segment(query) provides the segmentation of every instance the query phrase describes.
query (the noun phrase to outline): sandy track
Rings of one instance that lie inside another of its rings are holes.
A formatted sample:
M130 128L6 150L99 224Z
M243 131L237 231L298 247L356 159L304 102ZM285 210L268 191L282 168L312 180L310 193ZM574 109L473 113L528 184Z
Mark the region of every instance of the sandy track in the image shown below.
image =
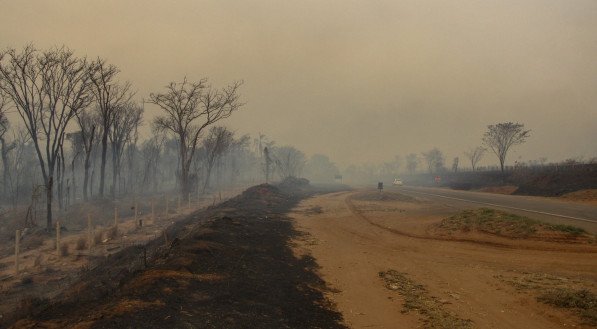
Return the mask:
M310 252L321 267L321 277L339 292L329 295L343 314L347 324L355 328L410 328L423 326L423 317L415 312L402 314L403 296L386 288L377 273L391 269L405 273L409 278L425 287L449 311L461 318L472 320L473 327L488 328L554 328L573 325L582 327L580 319L571 313L536 302L537 290L521 289L507 282L517 282L529 277L548 277L562 284L576 285L595 290L597 279L597 254L591 251L541 250L544 245L535 250L481 243L438 240L423 238L427 226L456 211L452 208L424 202L368 202L351 199L356 192L342 192L319 196L302 202L292 215L300 229L308 233L297 245L297 252ZM321 206L321 212L308 211Z

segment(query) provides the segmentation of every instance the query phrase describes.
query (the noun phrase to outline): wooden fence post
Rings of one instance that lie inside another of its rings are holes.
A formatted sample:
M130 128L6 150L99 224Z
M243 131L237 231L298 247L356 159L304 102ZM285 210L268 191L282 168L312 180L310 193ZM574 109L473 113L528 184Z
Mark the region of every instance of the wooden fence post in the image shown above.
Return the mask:
M88 231L88 250L90 250L92 249L93 241L93 237L92 222L90 214L89 213L87 217Z
M135 222L138 227L142 227L142 223L139 219L138 221L138 203L139 202L135 201L134 206L134 218Z
M188 193L188 208L190 211L191 207L191 193Z
M169 200L167 196L166 198L166 206L165 215L165 219L168 220L169 216Z
M116 205L114 208L114 224L117 228L118 224L118 208Z
M15 241L15 275L18 275L19 273L19 259L20 243L20 239L21 233L20 235L20 230L16 230Z
M151 219L153 224L155 225L155 219L154 204L154 200L155 199L151 198Z
M60 222L58 221L56 221L56 249L58 257L61 257L60 248Z

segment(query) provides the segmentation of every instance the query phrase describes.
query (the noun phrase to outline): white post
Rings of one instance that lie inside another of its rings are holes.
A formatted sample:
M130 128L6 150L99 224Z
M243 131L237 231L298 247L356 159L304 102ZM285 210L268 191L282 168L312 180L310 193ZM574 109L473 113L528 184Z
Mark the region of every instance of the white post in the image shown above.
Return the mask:
M154 200L152 197L151 202L151 219L153 224L155 224L155 219L154 204Z
M135 201L134 206L134 218L136 225L140 227L141 226L138 220L138 203L139 202Z
M19 261L20 241L20 230L16 230L15 241L15 274L18 275L19 273Z
M165 220L168 220L169 216L169 200L167 196L166 198L166 205L165 216Z
M60 256L61 258L60 247L60 222L58 221L56 221L56 250L59 258Z
M93 235L92 222L90 214L89 213L87 217L88 229L88 249L90 250L92 249L93 241Z

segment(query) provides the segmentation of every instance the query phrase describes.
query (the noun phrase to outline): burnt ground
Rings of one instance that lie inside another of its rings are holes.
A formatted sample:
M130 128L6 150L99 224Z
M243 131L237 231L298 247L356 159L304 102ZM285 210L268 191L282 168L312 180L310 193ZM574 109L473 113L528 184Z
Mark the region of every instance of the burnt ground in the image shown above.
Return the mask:
M565 165L549 165L534 167L509 168L504 175L499 171L470 171L452 172L446 171L438 174L441 178L440 186L460 190L468 190L504 186L517 186L513 194L554 197L581 190L597 189L597 162L587 164ZM404 177L405 183L409 185L426 186L438 186L434 180L435 174L422 173Z
M166 237L160 237L144 246L133 246L97 264L82 274L82 279L54 300L31 300L20 307L21 316L13 318L12 328L264 328L344 328L342 316L323 295L328 289L316 272L318 266L311 256L296 257L291 248L290 241L299 235L286 213L301 200L315 192L286 187L284 192L270 185L260 185L249 189L242 194L216 207L197 212L170 228Z

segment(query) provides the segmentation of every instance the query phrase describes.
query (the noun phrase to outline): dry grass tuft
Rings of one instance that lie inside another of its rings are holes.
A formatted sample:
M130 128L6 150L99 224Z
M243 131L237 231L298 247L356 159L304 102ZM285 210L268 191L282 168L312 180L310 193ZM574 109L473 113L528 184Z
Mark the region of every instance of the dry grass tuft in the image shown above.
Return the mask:
M461 319L456 315L444 309L442 302L435 297L430 296L428 291L421 285L406 277L405 273L401 273L394 270L390 270L385 272L379 272L379 277L383 279L387 289L399 292L404 298L404 304L403 313L407 313L412 310L416 310L425 317L425 328L472 328L472 321L467 319Z

